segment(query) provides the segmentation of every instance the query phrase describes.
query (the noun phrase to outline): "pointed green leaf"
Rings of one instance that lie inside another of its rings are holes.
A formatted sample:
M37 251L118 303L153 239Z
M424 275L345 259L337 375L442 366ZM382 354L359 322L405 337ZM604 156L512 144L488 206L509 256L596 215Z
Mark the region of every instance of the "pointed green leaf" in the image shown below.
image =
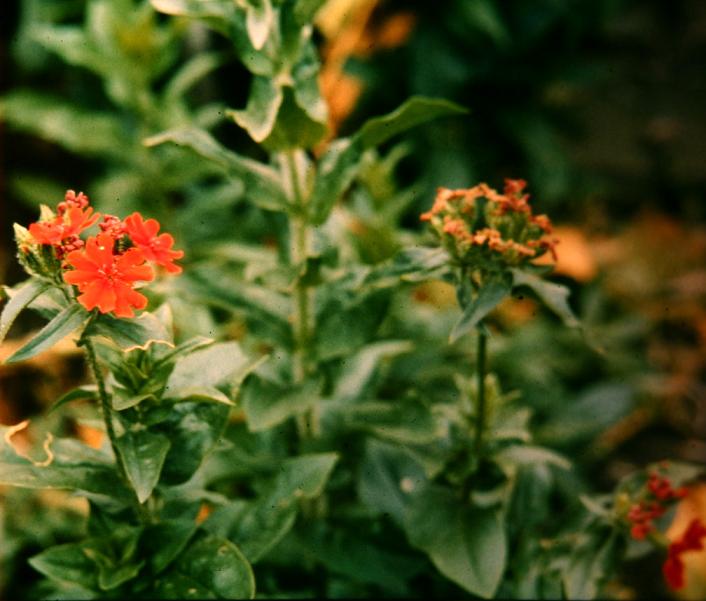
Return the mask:
M136 493L140 503L146 502L158 482L167 453L171 445L169 440L165 435L144 430L134 432L128 431L117 439L117 447L123 459L128 477Z
M272 29L274 21L274 12L270 0L248 0L246 11L246 27L250 41L255 50L261 50L268 38Z
M419 97L412 97L394 111L386 115L373 118L366 122L356 135L365 149L383 143L394 136L418 125L440 117L467 114L469 110L459 105L442 99Z
M151 343L162 342L168 345L173 345L172 337L163 322L154 314L148 312L144 312L136 318L118 318L108 314L100 314L90 325L86 333L91 336L103 336L125 351L137 348L146 349Z
M0 317L0 342L3 341L14 321L21 311L43 292L49 288L49 283L35 278L31 278L23 285L18 289L11 292L6 288L9 299L3 308Z
M76 388L61 396L51 407L48 413L52 412L61 406L72 401L80 399L98 399L98 387L95 385L85 385Z
M493 597L500 583L507 559L507 545L505 533L497 510L467 506L451 490L436 486L429 486L414 498L405 519L405 528L411 544L428 554L431 560L441 573L473 594L485 598Z
M197 525L194 519L176 519L174 520L165 520L148 526L143 537L144 555L149 558L149 563L153 574L158 574L168 567L173 560L181 553L197 529Z
M170 397L170 400L178 402L208 402L219 403L233 407L237 404L221 391L213 387L203 386L194 386L179 389L179 397Z
M530 288L548 308L561 318L565 325L569 327L580 327L580 323L569 306L568 299L570 292L568 288L562 285L546 281L542 279L538 276L518 269L513 269L513 287L526 286Z
M278 173L270 167L259 162L239 155L228 150L219 143L206 131L193 128L187 128L168 131L149 138L144 143L148 146L155 146L166 142L170 142L190 149L201 156L215 163L228 172L242 179L249 196L254 203L262 208L271 210L284 211L288 209L288 203Z
M231 2L225 2L221 0L150 0L151 5L158 11L171 15L195 18L202 20L215 30L225 35L229 34L232 20L235 8L235 3Z
M233 118L238 125L247 131L254 141L261 143L270 135L275 124L279 110L283 100L282 88L271 78L267 77L255 76L252 81L247 105L244 110L231 110L226 113L229 117Z
M429 443L436 439L436 424L428 408L418 403L398 401L394 402L358 402L346 408L343 412L346 425L350 428L358 428L371 431L382 438L402 443L417 444Z
M242 390L242 405L246 415L249 430L254 432L263 431L282 423L293 416L303 414L319 401L320 382L316 380L308 380L300 387L283 387L258 377L248 381Z
M12 363L28 359L48 349L86 323L91 315L80 305L76 303L71 305L63 310L57 315L36 334L33 338L6 360L6 363Z
M255 594L255 582L251 567L239 549L230 541L213 536L202 534L186 548L168 570L162 573L153 585L154 589L150 597L164 599L246 599L253 598Z
M459 320L455 325L450 335L449 342L453 343L477 326L511 291L511 287L509 283L499 280L492 280L484 284L478 292L476 297L468 304Z
M136 406L145 400L152 398L155 399L154 395L151 393L132 395L128 392L127 394L113 394L111 398L111 405L115 411L122 411Z
M84 546L80 543L71 543L51 547L29 559L29 564L43 575L53 579L65 582L75 583L90 590L98 590L98 584L95 564L84 552Z

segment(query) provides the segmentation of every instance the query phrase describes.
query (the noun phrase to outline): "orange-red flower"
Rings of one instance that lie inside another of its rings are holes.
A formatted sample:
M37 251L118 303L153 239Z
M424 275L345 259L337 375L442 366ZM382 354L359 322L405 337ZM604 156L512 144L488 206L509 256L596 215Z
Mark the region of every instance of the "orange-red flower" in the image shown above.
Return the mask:
M38 244L61 245L62 241L78 236L81 232L95 224L100 215L97 213L93 214L93 209L89 207L84 210L78 206L71 206L65 210L62 214L58 215L51 221L33 223L29 225L29 232Z
M184 255L183 251L177 251L171 250L175 239L168 233L157 234L160 228L159 221L150 218L145 221L139 213L135 212L124 220L125 231L135 246L141 251L146 259L164 267L168 272L176 274L182 271L181 267L173 263L174 260L179 259Z
M147 298L133 289L136 281L150 281L155 277L151 267L145 264L145 255L137 248L132 248L121 254L116 255L113 251L114 239L108 234L100 234L87 240L85 248L68 253L65 263L75 269L64 273L64 281L77 286L81 294L77 299L88 311L97 307L102 314L112 312L119 317L132 317L134 313L133 309L143 309L147 303Z
M689 524L686 530L680 539L670 544L668 551L668 556L662 567L664 576L667 583L671 588L677 590L683 588L685 583L684 572L685 567L681 555L686 552L704 549L703 539L706 538L706 527L698 518L694 518Z

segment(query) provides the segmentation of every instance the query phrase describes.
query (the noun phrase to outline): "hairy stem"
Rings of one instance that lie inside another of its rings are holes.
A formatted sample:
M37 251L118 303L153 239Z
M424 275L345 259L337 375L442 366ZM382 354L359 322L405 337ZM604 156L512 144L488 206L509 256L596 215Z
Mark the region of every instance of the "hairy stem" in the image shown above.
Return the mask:
M100 369L94 347L92 342L88 336L83 336L82 343L86 352L87 360L98 389L101 411L109 441L121 476L128 488L132 489L125 465L122 456L117 447L117 436L113 425L112 414L112 409L102 373ZM147 508L140 503L135 492L134 497L134 507L138 517L141 521L146 522L150 521L150 517Z

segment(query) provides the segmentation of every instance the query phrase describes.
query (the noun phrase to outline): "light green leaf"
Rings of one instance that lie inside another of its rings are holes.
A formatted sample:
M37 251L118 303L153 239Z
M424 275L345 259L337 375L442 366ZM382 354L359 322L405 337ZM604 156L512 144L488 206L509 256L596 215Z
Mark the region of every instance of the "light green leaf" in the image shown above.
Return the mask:
M365 346L352 357L345 361L341 375L336 383L333 398L337 400L354 400L359 398L377 371L382 359L413 351L413 345L410 341L398 340L386 340L388 341L375 342Z
M222 392L216 388L205 386L195 386L180 389L178 393L178 397L170 397L170 400L181 402L191 401L194 402L208 402L219 403L233 407L236 406L235 402Z
M451 490L436 486L429 486L414 498L406 516L405 527L410 543L426 553L441 573L473 594L485 598L492 598L496 592L506 566L507 552L506 536L498 512L492 509L471 507L461 502Z
M348 427L368 430L383 438L401 443L422 444L431 442L436 439L436 425L428 409L419 403L398 401L394 402L359 402L348 407L342 412Z
M484 283L478 292L476 297L470 302L463 312L459 320L455 325L449 337L449 342L453 343L477 326L481 321L485 317L510 293L511 288L510 284L502 280L497 279Z
M165 87L164 94L164 98L167 103L171 103L183 97L189 89L211 72L221 66L225 60L223 55L214 52L198 53L181 66Z
M178 359L168 379L164 392L164 398L183 399L199 390L209 390L225 384L235 384L237 375L242 380L242 374L248 374L248 369L254 362L244 354L237 342L228 342L214 344L206 348L196 350Z
M76 303L71 305L63 310L57 315L47 324L28 342L5 361L7 363L13 363L28 359L48 349L86 323L91 315L80 305Z
M8 288L4 288L6 293L10 298L3 308L0 317L0 342L2 342L19 313L50 286L48 282L35 278L31 278L18 289L11 292Z
M151 343L165 343L173 346L173 340L165 325L153 313L144 312L136 318L118 318L108 314L101 314L88 326L86 334L92 336L103 336L125 351L137 348L146 349Z
M6 440L12 431L9 427L0 426L0 484L36 489L59 489L74 490L121 498L129 498L127 489L122 485L117 475L112 458L75 440L46 438L43 455L35 459L30 459L19 455Z
M218 165L227 172L242 179L250 199L257 205L268 210L283 211L288 210L288 202L278 174L274 169L257 161L239 155L228 150L219 143L206 131L194 128L187 128L168 131L146 139L143 143L148 146L154 146L168 142L187 147L196 153Z
M208 535L201 535L186 548L168 570L155 581L153 590L154 598L167 599L240 599L253 598L255 594L255 582L251 567L239 549L231 541Z
M302 414L319 402L319 391L321 383L317 380L307 380L301 387L281 387L262 378L252 378L247 382L242 391L242 406L247 418L248 429L254 432L267 430L285 421L293 416Z
M235 3L229 1L219 0L150 0L151 5L158 11L172 15L200 19L217 31L225 35L229 35L230 30L235 8Z
M73 152L83 155L96 155L121 156L122 150L127 142L122 125L116 116L94 110L85 110L59 99L25 90L18 90L4 96L0 101L0 119L14 127L33 134L44 140L57 144Z
M130 481L137 495L139 502L143 503L148 499L158 482L167 453L171 445L169 440L165 435L144 430L133 432L128 430L116 440L116 445L122 457Z
M580 323L569 306L568 299L570 292L567 287L544 280L538 276L518 269L512 269L513 279L513 287L526 286L530 288L548 308L561 318L565 325L569 327L580 327Z
M538 446L526 445L512 445L499 451L495 455L495 460L499 463L504 463L516 466L534 466L540 464L544 464L551 465L560 469L567 470L571 468L571 462L566 458L550 449Z
M275 124L279 110L283 100L282 88L271 78L267 77L255 76L252 81L247 105L244 110L231 110L226 112L227 116L233 118L238 125L247 131L254 141L261 143L270 135Z
M250 41L255 50L261 50L268 38L272 29L274 21L274 12L270 0L248 0L246 11L246 27Z
M136 406L147 399L155 399L154 394L148 393L133 395L128 392L125 394L113 394L111 398L111 405L115 411L122 411Z

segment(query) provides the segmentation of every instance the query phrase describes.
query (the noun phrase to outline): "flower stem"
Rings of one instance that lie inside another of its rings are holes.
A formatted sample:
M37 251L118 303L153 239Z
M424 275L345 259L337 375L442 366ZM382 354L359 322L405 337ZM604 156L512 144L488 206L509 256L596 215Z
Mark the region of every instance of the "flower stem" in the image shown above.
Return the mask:
M100 369L94 347L92 342L88 336L82 337L82 344L85 348L87 360L98 388L101 411L109 441L121 476L128 487L134 491L127 474L127 470L121 454L118 449L117 444L117 436L113 425L112 414L112 409L102 373ZM136 514L141 521L146 523L150 521L149 513L146 507L139 502L136 492L134 494L134 506Z
M486 363L487 335L483 332L479 330L478 335L476 366L477 387L476 404L476 414L474 444L474 452L478 462L480 462L483 449L483 437L486 424L486 404L485 385Z
M285 166L291 185L292 199L298 213L290 219L290 252L291 264L302 268L310 254L312 242L312 232L308 217L304 184L301 180L297 163L297 150L285 153ZM295 385L301 385L306 378L309 368L309 350L312 327L313 288L297 277L294 294L295 302L294 324L295 350L293 358L293 376ZM307 414L298 417L297 424L300 439L313 438L319 436L319 418L317 408L312 408Z

